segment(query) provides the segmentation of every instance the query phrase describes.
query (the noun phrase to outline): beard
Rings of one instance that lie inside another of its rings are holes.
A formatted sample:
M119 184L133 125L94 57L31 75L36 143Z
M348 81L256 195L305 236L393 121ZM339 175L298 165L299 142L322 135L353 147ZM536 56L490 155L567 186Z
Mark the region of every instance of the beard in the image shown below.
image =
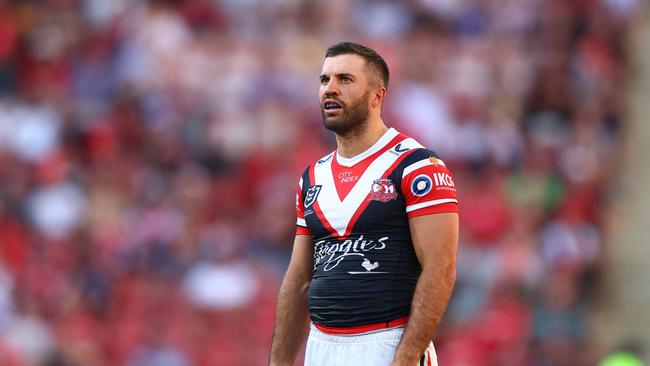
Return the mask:
M362 130L367 123L369 112L368 100L370 92L367 92L360 98L349 105L350 106L344 105L342 111L337 115L328 117L325 113L324 107L321 104L321 110L323 123L326 129L334 132L340 136L345 136L351 133Z

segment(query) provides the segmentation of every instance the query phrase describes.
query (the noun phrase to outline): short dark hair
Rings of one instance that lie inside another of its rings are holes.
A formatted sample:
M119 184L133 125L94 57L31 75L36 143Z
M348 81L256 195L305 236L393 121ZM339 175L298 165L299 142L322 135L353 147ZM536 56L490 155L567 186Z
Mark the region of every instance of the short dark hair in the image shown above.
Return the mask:
M387 63L385 61L377 52L370 48L353 42L343 42L332 45L328 48L324 57L332 57L345 54L355 54L364 58L368 66L372 67L380 75L384 85L387 89L389 81L389 71Z

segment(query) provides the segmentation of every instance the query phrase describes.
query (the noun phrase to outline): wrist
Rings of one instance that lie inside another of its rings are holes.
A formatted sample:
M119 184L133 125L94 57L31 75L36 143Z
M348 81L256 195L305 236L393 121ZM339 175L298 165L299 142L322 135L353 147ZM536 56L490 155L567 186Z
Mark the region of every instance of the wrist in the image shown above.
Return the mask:
M292 366L293 364L293 362L288 361L285 357L285 359L282 358L272 357L269 360L269 366Z
M279 362L271 361L270 363L269 361L269 366L292 366L292 363L284 362Z
M401 348L403 349L398 349L393 359L392 365L396 366L403 365L407 365L409 366L418 364L419 358L420 356L416 350L408 350Z

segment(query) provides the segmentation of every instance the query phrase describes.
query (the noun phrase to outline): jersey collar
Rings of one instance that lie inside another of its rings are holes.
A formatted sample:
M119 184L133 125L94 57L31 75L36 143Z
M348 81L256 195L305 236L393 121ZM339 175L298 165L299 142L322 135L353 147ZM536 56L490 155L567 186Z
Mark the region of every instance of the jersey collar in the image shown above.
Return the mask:
M339 165L347 167L351 167L380 150L384 147L400 133L393 128L389 128L371 147L359 154L351 158L347 158L340 156L337 148L336 155L336 160Z

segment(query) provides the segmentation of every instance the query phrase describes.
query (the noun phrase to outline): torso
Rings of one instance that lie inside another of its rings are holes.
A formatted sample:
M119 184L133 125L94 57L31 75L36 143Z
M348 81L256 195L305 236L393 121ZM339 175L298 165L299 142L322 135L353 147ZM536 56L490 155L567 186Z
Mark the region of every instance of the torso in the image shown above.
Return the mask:
M413 211L417 205L426 206L423 210L456 210L455 190L440 190L433 192L433 187L413 181L412 177L432 169L433 164L417 169L415 164L423 165L431 157L438 160L433 152L425 149L416 141L390 129L372 148L352 159L343 159L333 152L308 168L303 175L298 200L298 233L311 233L314 243L314 271L309 293L309 307L312 320L318 324L331 327L349 327L395 320L408 315L415 286L421 269L411 241L407 211ZM431 196L414 196L412 188L419 194L418 187L428 190ZM435 173L429 173L432 184ZM410 187L401 187L404 181ZM442 170L445 164L434 169Z

